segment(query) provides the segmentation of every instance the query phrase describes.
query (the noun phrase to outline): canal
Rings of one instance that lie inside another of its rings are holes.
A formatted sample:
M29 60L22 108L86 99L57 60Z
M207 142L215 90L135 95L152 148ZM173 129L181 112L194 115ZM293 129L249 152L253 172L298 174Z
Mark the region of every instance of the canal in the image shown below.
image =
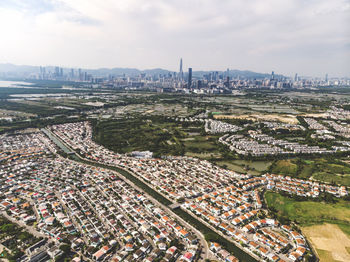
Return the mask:
M254 262L258 261L231 242L224 238L201 222L190 215L186 212L181 209L182 208L177 208L172 211L185 220L200 231L205 237L206 241L213 242L217 242L241 261L246 262ZM81 159L75 154L71 156L75 160L86 164L104 168L116 171L139 187L147 193L156 199L161 203L167 206L171 205L173 203L170 201L132 174L123 169L116 167L97 163L86 160ZM67 154L72 152L72 150L66 146L59 140L49 131L45 129L41 130L58 146Z
M76 155L74 151L73 151L65 145L55 136L48 130L44 128L42 128L41 131L47 135L51 140L53 142L64 152L68 154L70 154L70 158L73 158L75 160L79 160L79 159ZM72 152L74 152L74 155L71 155Z

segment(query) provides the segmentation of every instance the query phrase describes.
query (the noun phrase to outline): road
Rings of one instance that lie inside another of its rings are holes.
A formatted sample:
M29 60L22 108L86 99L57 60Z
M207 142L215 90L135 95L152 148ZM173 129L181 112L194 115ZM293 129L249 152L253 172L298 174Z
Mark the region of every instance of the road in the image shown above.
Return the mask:
M17 220L14 218L10 216L4 211L2 211L1 214L2 215L7 219L12 222L20 226L25 228L28 232L38 238L42 237L44 238L48 238L48 236L38 231L32 226L27 225L22 221Z
M201 232L199 231L176 214L169 208L161 203L150 195L146 193L148 199L154 203L155 205L159 206L168 213L175 217L175 218L188 228L192 230L200 241L200 245L203 247L204 255L203 261L206 259L211 259L214 257L209 253L209 249L208 245ZM144 191L132 182L126 178L118 172L111 169L109 170L112 172L121 179L126 182L137 190L141 192L145 192ZM94 162L89 160L83 159L85 161L94 163ZM99 163L96 162L98 165ZM129 172L130 174L130 171L126 171Z
M239 246L238 245L232 238L224 234L220 231L218 230L210 224L203 220L204 219L199 218L191 212L183 208L180 208L188 214L190 215L197 220L198 220L206 226L233 244L238 248L240 248L242 251L243 252L247 253L253 257L257 260L260 261L265 261L259 257L255 254L249 250L243 250L243 248Z
M141 192L144 192L147 196L147 198L151 200L154 204L159 206L173 216L184 225L188 228L192 230L192 231L197 237L200 241L200 244L204 253L203 256L205 257L200 261L204 261L206 259L215 259L215 256L214 256L210 253L208 244L204 237L202 233L194 227L172 211L171 209L161 203L153 197L145 192L131 181L124 176L118 172L111 169L108 169L112 172L118 177L136 189ZM75 152L75 155L80 159L87 162L91 163L92 166L96 166L93 164L101 164L101 163L89 160L89 159L82 158L80 155ZM65 143L58 137L49 130L46 129L49 133L65 146L71 149L70 146ZM118 168L120 168L124 170L138 179L138 178L131 174L130 170L128 170L124 168L118 166Z
M57 192L55 192L56 197L57 197L60 202L61 206L62 205L65 212L71 219L73 224L74 224L75 228L77 228L80 232L83 237L82 238L85 243L85 244L89 244L89 243L86 237L84 237L84 233L82 228L81 227L80 223L77 222L73 214L72 216L70 211L63 200L62 200L61 196L62 195Z
M121 207L117 205L112 201L113 199L113 197L112 196L108 196L99 186L96 186L101 194L106 198L104 199L110 200L115 208L117 208L117 209L125 218L135 229L136 230L137 230L139 226L126 214L122 207ZM152 239L147 235L145 234L144 236L149 242L152 246L153 249L157 248L156 247L156 245L154 243L153 239ZM123 246L122 244L121 246Z

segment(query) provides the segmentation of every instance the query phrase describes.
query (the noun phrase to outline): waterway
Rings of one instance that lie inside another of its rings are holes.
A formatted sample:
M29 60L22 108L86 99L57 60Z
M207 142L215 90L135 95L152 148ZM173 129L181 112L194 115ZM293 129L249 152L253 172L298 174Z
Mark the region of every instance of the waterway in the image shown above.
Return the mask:
M32 88L32 83L19 81L6 81L0 80L0 87L4 87L21 88Z
M186 212L180 208L179 208L172 211L185 220L190 224L198 229L205 237L207 241L210 241L217 242L222 245L222 246L236 257L240 260L238 261L247 262L257 262L257 260L247 253L226 239L222 237L214 231L197 219L194 218Z
M42 128L41 131L45 133L56 145L66 153L69 154L67 153L75 152L73 151L65 145L58 139L49 131L46 129ZM74 154L70 156L75 160L79 160L79 158Z
M207 241L215 241L219 242L229 251L241 261L246 262L254 262L258 261L232 243L227 240L208 227L198 220L194 218L180 208L178 208L172 211L191 224L201 232L205 236ZM168 206L172 203L153 189L130 173L124 170L117 167L105 165L81 159L77 156L73 155L74 160L75 160L91 165L105 168L113 170L118 172L125 177L131 181L160 202L167 206ZM50 139L66 153L72 152L72 150L66 146L59 140L49 131L46 129L41 129Z

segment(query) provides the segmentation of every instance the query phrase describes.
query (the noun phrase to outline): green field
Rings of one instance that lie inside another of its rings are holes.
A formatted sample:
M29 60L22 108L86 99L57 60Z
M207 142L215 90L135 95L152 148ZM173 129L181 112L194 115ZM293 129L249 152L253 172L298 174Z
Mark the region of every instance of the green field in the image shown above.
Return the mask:
M226 168L236 172L243 173L248 173L254 175L258 175L265 172L271 163L270 161L257 161L237 160L224 160L220 161L215 161L215 165L216 164L224 168Z
M265 198L269 209L281 220L290 220L302 226L307 226L316 224L329 223L338 224L343 231L350 236L350 202L340 199L335 203L330 203L311 201L297 201L293 199L274 192L265 192Z
M185 155L209 159L213 157L220 157L219 147L217 145L217 136L205 136L201 135L202 124L198 123L193 123L191 129L187 123L179 123L165 119L162 117L153 116L149 117L106 121L93 121L94 138L96 142L116 152L123 153L131 152L137 150L141 151L148 150L153 152L155 156L168 155Z
M0 216L0 241L7 249L11 250L11 254L5 250L3 252L0 256L5 258L11 261L15 261L19 259L24 254L24 250L40 240L29 233L23 228L18 226L18 225L13 223L2 216ZM1 257L0 260L1 262Z
M293 177L304 179L312 179L333 184L339 184L343 185L350 186L350 165L347 163L337 159L333 158L318 158L306 160L297 158L293 159L281 160L274 161L267 171L271 172L269 173L286 175Z
M316 251L321 261L328 262L337 261L334 256L342 257L341 261L347 261L349 254L348 245L350 237L350 201L339 200L335 203L318 202L309 200L301 201L297 201L290 197L284 196L278 193L267 191L265 195L266 202L272 216L277 218L281 223L286 224L293 222L299 226L312 244ZM334 246L326 244L321 243L332 243ZM327 229L332 228L327 231Z

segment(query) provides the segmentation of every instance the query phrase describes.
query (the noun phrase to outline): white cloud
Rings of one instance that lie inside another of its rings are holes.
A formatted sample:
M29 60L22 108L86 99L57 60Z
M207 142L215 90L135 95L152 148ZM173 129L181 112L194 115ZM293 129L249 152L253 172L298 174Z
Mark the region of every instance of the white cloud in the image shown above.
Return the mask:
M186 66L190 66L196 69L223 69L227 68L248 69L266 72L273 70L286 74L301 74L324 75L325 71L332 75L349 75L350 62L350 35L348 24L350 24L350 0L267 0L263 1L259 0L146 0L16 0L12 6L8 0L0 4L0 31L7 41L0 42L0 60L22 64L55 64L86 67L113 66L146 68L159 67L177 70L179 57L183 57Z

